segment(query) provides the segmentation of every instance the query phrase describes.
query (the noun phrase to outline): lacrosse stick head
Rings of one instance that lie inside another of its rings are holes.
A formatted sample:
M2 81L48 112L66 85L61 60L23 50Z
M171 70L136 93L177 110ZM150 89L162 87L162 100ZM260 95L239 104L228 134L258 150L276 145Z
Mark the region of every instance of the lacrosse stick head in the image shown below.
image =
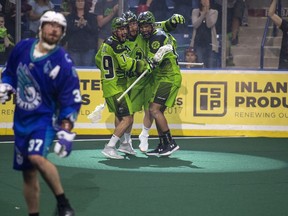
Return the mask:
M102 112L105 106L104 104L99 104L101 105L96 106L95 110L86 117L91 120L92 123L96 123L100 121L102 117Z
M164 56L168 53L173 51L173 48L171 44L167 44L159 48L157 52L155 54L153 58L153 62L156 63L157 63L161 62Z

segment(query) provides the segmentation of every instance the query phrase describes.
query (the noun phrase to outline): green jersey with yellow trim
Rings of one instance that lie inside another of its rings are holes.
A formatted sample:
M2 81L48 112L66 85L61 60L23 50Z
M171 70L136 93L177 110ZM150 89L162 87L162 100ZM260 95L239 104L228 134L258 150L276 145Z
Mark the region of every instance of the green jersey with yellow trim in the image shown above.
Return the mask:
M155 28L159 30L163 30L171 40L171 43L176 53L177 46L177 42L175 38L169 33L172 31L176 29L177 25L171 23L170 20L171 19L169 19L165 21L157 22L155 24Z
M164 78L169 82L174 82L175 85L181 85L181 74L179 66L177 60L177 55L175 51L176 46L175 41L175 40L172 35L170 35L159 29L155 29L152 35L147 42L147 54L149 59L152 59L161 46L163 46L167 44L171 44L173 47L173 51L166 54L163 58L156 66L153 72L156 78L156 80L160 78L162 79Z
M126 48L127 46L128 51L128 55L132 58L139 59L143 59L145 58L146 46L146 41L139 35L138 34L136 38L129 38L125 43Z
M168 18L168 20L157 22L155 22L155 28L160 29L161 29L166 32L170 32L176 29L177 25L174 24L174 26L169 20Z
M147 41L142 37L143 36L139 34L134 38L129 38L125 43L128 49L128 53L130 57L137 59L146 59L147 57L146 52L147 54ZM169 20L164 20L166 21L157 22L155 23L155 27L166 32L170 32L176 28L176 26L173 26ZM138 89L140 89L144 87L149 83L153 84L153 79L152 75L147 75L138 82L133 88ZM128 86L130 86L137 78L138 77L131 73L132 76L130 76L128 82ZM176 41L171 34L167 33L168 36L173 40L173 44L176 46ZM176 47L175 48L176 51Z
M105 40L102 44L95 57L96 65L101 71L101 80L103 93L103 97L110 97L126 90L127 86L127 76L134 73L136 68L136 59L131 58L128 54L129 50L125 44L118 41L116 37L112 36Z
M137 37L135 38L131 38L125 42L125 46L126 44L128 51L129 49L128 54L131 58L136 59L145 59L147 58L146 53L146 42L141 35L137 35ZM151 83L152 76L148 74L147 75L138 81L136 85L132 88L136 89L140 89L147 85L150 81ZM128 81L128 86L130 86L137 78L136 74L134 73L130 73L131 77L130 75Z

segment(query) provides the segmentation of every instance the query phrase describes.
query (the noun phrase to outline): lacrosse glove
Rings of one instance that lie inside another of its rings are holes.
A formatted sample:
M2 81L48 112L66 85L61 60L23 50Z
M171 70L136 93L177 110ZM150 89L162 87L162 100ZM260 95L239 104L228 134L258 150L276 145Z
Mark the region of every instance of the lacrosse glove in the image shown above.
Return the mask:
M185 19L184 16L183 16L179 14L173 14L171 18L170 17L170 22L173 24L184 24L185 23Z
M142 60L137 60L136 64L136 68L135 71L138 77L139 76L147 69L147 65L148 66L146 61Z
M76 133L74 133L67 131L63 129L57 132L58 141L55 144L54 148L54 152L60 157L66 157L71 153L72 149L72 142L74 139L76 135Z
M153 68L154 70L157 64L157 62L153 62L153 59L151 59L147 58L146 60L148 64L149 73L152 72Z
M126 77L126 72L123 70L116 70L116 76L121 79Z
M9 84L5 83L0 83L0 103L4 103L9 99L10 95L13 91L13 87Z

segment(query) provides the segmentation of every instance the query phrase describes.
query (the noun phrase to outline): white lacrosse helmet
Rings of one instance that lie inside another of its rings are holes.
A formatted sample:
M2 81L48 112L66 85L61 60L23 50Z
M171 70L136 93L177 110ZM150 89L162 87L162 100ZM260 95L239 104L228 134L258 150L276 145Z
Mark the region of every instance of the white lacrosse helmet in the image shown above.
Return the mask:
M42 15L40 19L40 24L39 28L40 32L43 24L44 23L49 22L53 22L57 23L63 27L63 36L65 35L67 26L67 22L66 19L63 14L53 11L47 11Z

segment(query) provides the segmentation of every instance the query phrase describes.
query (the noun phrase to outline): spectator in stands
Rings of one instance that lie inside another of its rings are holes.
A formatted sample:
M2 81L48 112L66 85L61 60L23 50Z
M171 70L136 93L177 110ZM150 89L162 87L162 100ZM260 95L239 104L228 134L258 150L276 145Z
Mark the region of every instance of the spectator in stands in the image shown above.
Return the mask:
M245 5L244 0L236 0L236 1L233 7L233 11L232 28L232 39L231 44L233 45L237 45L239 43L239 39L238 37L239 31L242 21L244 15Z
M37 34L39 29L40 22L40 18L45 11L52 10L54 9L54 4L48 0L30 0L29 3L32 7L32 9L29 13L29 21L30 37L36 37Z
M88 4L88 0L72 0L71 3L72 9L71 13L67 17L67 34L65 39L66 41L66 45L68 52L73 60L76 66L93 66L95 65L94 61L94 57L96 53L97 45L97 39L98 29L95 15L89 12L91 6Z
M91 2L90 10L89 11L90 13L94 13L95 6L97 2L97 0L90 0Z
M185 51L184 54L185 62L190 63L198 63L198 58L196 53L192 47L188 47ZM195 64L196 65L191 64L187 64L182 67L188 69L198 66Z
M11 48L14 44L10 41L11 37L11 35L9 40L9 35L5 26L5 19L4 14L0 13L0 65L4 65L6 61L10 51L9 47Z
M98 0L95 6L95 11L94 11L97 17L97 21L99 30L98 41L98 48L100 47L104 40L110 36L111 34L111 29L112 19L118 16L119 5L118 4L118 0ZM124 1L124 11L127 10L128 6L127 1Z
M227 27L226 32L227 36L226 45L226 65L229 66L234 66L233 60L233 56L231 51L232 31L233 10L234 5L236 1L237 0L228 0L227 3ZM214 3L212 7L218 11L218 18L216 24L216 32L221 35L223 35L222 30L222 0L214 0Z
M227 39L230 41L227 43L228 47L232 45L237 45L239 42L239 35L238 37L239 30L244 14L245 7L245 3L244 0L227 0ZM216 25L217 30L218 34L222 32L222 21L222 0L214 0L215 4L214 5L219 14L219 18Z
M276 9L277 0L272 0L268 11L268 15L276 26L282 31L282 39L280 52L278 69L288 69L288 21L287 21L283 19L275 13Z
M246 26L247 28L248 24L248 5L246 0L242 0L244 1L244 11L242 21L241 26Z
M5 23L5 27L6 27L8 32L13 36L13 39L15 36L15 21L13 21L12 16L15 14L13 9L15 5L8 0L0 0L1 10L0 12L4 14Z
M16 20L15 22L16 14L16 9L15 0L14 2L10 0L0 0L0 4L2 5L2 9L1 11L5 16L5 26L7 29L13 40L14 42L15 40L15 26ZM32 7L28 4L28 0L21 0L21 32L22 38L25 38L25 33L29 31L28 13L31 11Z
M140 13L148 11L150 6L151 0L150 1L146 0L139 0L138 6L137 9L137 15L141 14Z
M71 4L72 6L71 0L63 0L60 7L61 8L61 12L64 16L68 16L71 12L72 8Z
M166 1L167 0L140 0L139 3L139 5L146 5L148 10L150 11L154 14L155 18L156 21L160 21L165 20L169 17L167 4ZM145 12L143 11L137 11L140 12Z
M204 67L208 68L212 68L217 66L216 58L219 48L217 37L216 29L215 25L218 17L218 11L210 8L210 0L201 0L199 8L193 9L192 14L192 18L193 30L191 42L190 46L194 48L197 53L199 61L204 63Z

